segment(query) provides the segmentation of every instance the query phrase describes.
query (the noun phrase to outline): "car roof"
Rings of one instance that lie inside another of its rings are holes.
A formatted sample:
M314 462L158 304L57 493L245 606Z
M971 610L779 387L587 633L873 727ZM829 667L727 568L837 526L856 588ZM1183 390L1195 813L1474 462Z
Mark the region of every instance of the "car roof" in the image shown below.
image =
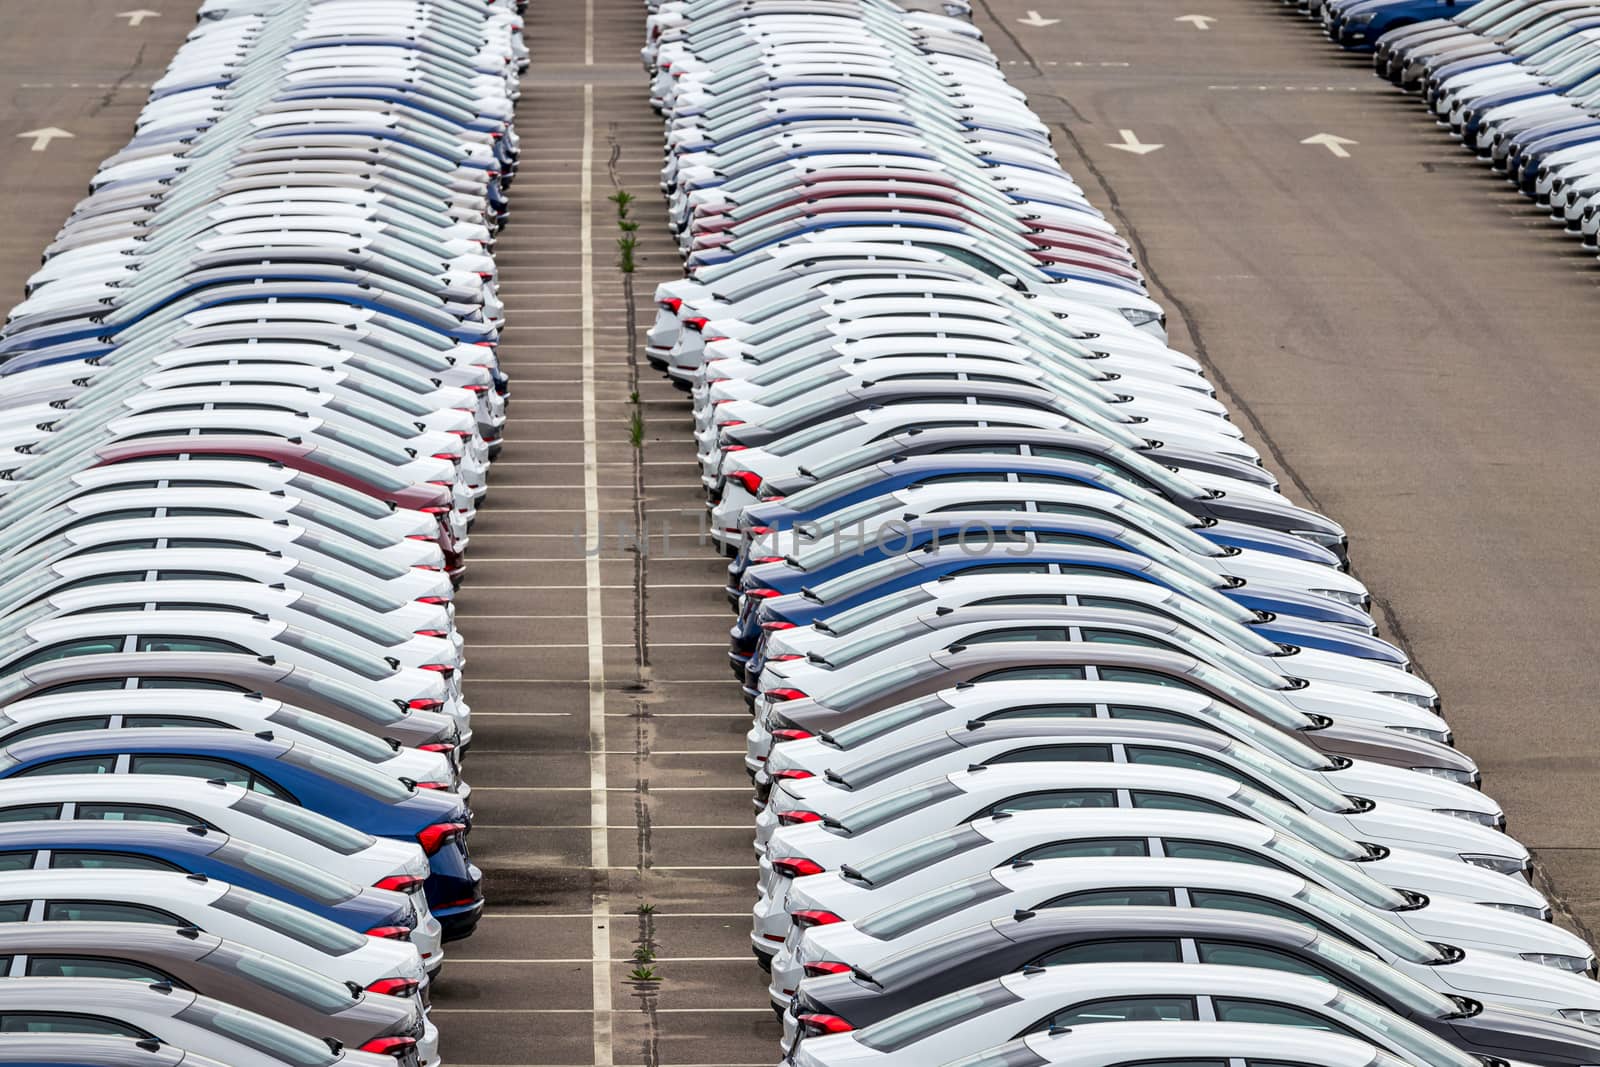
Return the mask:
M74 922L0 923L0 955L70 952L102 952L113 946L119 954L126 954L158 967L162 958L197 960L223 944L223 939L193 927L177 927L145 922Z
M28 739L5 746L3 750L19 761L30 762L91 753L172 751L193 754L217 753L240 756L246 755L277 759L294 747L292 742L275 738L268 729L265 736L238 731L180 727L156 727L131 729L84 731Z
M220 830L136 820L73 819L25 821L0 825L0 851L91 848L107 849L130 848L156 848L198 856L210 854L228 843L230 835ZM159 797L152 797L147 806L163 807Z

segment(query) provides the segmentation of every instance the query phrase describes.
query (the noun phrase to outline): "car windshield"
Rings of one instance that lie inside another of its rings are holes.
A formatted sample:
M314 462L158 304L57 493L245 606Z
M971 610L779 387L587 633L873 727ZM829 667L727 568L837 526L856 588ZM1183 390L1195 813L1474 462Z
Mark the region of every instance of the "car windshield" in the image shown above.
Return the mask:
M894 821L917 810L960 795L964 792L945 777L933 780L892 793L873 801L852 808L841 815L839 822L847 834L854 835L864 833Z
M209 1032L226 1036L289 1067L331 1067L344 1057L325 1042L262 1016L222 1002L201 997L196 999L174 1017Z
M385 613L400 611L405 602L386 595L370 584L340 575L334 572L300 562L288 571L287 575L314 587L351 601L374 612Z
M1333 856L1348 860L1357 861L1370 858L1368 851L1354 841L1281 802L1271 798L1250 786L1241 784L1230 798L1245 809L1253 813L1257 820L1274 826L1299 838Z
M346 955L367 945L367 937L313 913L264 895L254 893L236 886L230 886L222 898L214 902L215 907L250 920L290 939L334 956Z
M332 624L342 630L386 647L393 647L403 643L411 636L398 629L390 627L366 613L347 606L338 600L307 595L297 600L293 606L301 612L320 621Z
M1329 925L1337 924L1371 945L1375 945L1408 962L1425 965L1441 962L1441 952L1388 919L1375 914L1363 905L1352 903L1308 881L1293 897L1310 907L1315 914L1331 918Z
M860 468L869 468L878 461L899 454L904 446L894 438L885 438L855 449L847 450L839 455L808 467L808 473L819 480L819 484L789 498L788 502L791 507L798 507L795 502L814 490L827 488L822 482L833 479L833 485L842 484L836 476L846 472L854 471Z
M294 833L343 855L354 855L372 847L376 842L375 838L344 823L291 803L247 791L231 808Z
M863 883L876 888L893 882L906 875L987 844L989 839L966 824L926 837L872 857L854 865L845 876L852 881Z
M926 658L920 658L900 665L880 670L852 684L844 686L825 697L818 699L818 703L831 709L850 710L884 697L893 691L917 679L932 677L939 672L939 664Z
M941 696L933 695L904 703L865 717L825 734L825 740L836 748L848 750L904 727L921 721L951 707Z
M1337 813L1351 810L1352 804L1348 797L1327 785L1313 774L1308 774L1280 760L1265 754L1247 744L1235 740L1227 749L1227 754L1281 792L1300 798L1322 810Z
M810 589L815 601L825 605L847 599L900 575L912 573L919 569L917 561L908 555L898 554L889 558L858 567L838 577L822 582Z
M1407 906L1409 902L1405 895L1374 880L1346 861L1335 858L1287 834L1275 832L1265 846L1267 850L1280 856L1316 880L1332 886L1370 906L1390 911L1398 910Z
M281 759L285 762L314 772L370 797L390 803L396 803L409 798L414 791L395 777L341 755L318 751L297 745L282 755Z
M1280 698L1240 679L1228 671L1200 662L1189 672L1191 676L1220 693L1233 704L1250 711L1272 722L1296 727L1305 725L1305 717Z
M858 636L834 641L823 653L828 666L836 668L847 666L875 653L929 632L929 628L920 622L914 622L899 627L868 631Z
M289 480L289 485L295 489L343 506L356 513L370 519L381 519L391 514L391 509L383 503L366 494L326 479L304 474L298 474Z
M884 474L875 466L867 466L837 477L818 476L828 478L789 496L783 502L784 506L797 514L806 512L880 480Z
M391 580L402 577L409 573L407 569L383 560L338 536L325 536L306 530L295 539L295 544L337 560L367 574L386 580Z
M1329 765L1328 758L1277 730L1263 726L1259 721L1229 705L1213 700L1207 703L1203 711L1195 717L1200 721L1210 719L1225 726L1227 734L1246 739L1257 749L1275 755L1294 766L1305 769L1326 769Z
M855 1041L880 1053L891 1053L943 1031L1020 1000L998 979L925 1002L853 1033ZM930 1054L943 1058L931 1048ZM1010 1061L998 1060L991 1062L1003 1064Z
M1419 1063L1425 1063L1432 1067L1481 1067L1481 1061L1422 1029L1415 1024L1373 1004L1369 1001L1341 992L1327 1005L1332 1011L1355 1024L1352 1028L1357 1030L1368 1029L1382 1035L1391 1046L1405 1051Z
M280 886L305 896L323 905L331 905L350 900L360 893L360 887L335 875L327 873L311 865L248 843L234 837L214 854L217 859L254 873Z
M281 725L322 741L344 752L370 763L385 763L395 758L396 749L378 737L323 715L306 712L283 705L268 718L269 722Z
M990 874L985 873L923 893L879 911L857 922L858 931L881 941L890 941L966 910L975 904L1005 896L1010 891Z
M300 699L291 699L290 703L313 706L332 704L375 725L387 725L404 719L410 711L393 701L384 699L368 691L327 676L297 669L294 673L280 680L279 684L305 695Z
M278 635L277 640L290 647L307 652L327 663L351 672L363 678L374 681L390 678L397 670L386 662L342 642L293 626L286 626Z
M260 952L243 945L232 945L232 967L256 983L319 1014L332 1015L346 1010L360 999L359 994L352 994L350 987L307 968Z
M1453 1001L1400 972L1379 959L1327 934L1318 934L1308 946L1313 953L1329 962L1347 975L1382 993L1386 999L1426 1018L1441 1019L1458 1013L1460 1009Z
M814 444L831 439L849 429L860 425L860 419L852 414L823 422L768 443L763 449L774 455L785 456L791 455ZM778 426L768 427L777 431Z

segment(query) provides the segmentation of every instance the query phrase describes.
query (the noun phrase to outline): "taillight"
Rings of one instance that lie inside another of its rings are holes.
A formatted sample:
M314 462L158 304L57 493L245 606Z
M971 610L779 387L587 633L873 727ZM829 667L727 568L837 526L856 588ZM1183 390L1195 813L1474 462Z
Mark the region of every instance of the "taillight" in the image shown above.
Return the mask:
M360 1051L392 1056L398 1060L404 1059L414 1054L417 1043L413 1037L378 1037L370 1040L360 1046Z
M392 875L379 880L373 884L375 888L404 893L410 893L421 887L424 883L424 879L409 875Z
M759 563L768 563L783 562L785 557L780 556L767 556L757 558L752 562Z
M802 968L806 976L813 977L829 975L850 973L851 969L850 965L834 961L828 961L824 960L805 963Z
M811 811L797 809L778 813L777 820L781 825L797 825L822 821L823 817L819 814Z
M683 325L699 333L709 320L704 317L690 317L682 320Z
M442 710L444 706L443 700L423 699L419 698L407 700L407 705L411 710L422 711L438 712Z
M775 872L785 877L796 878L824 873L824 867L809 859L803 858L786 857L772 860L772 866Z
M422 629L414 631L414 635L425 636L433 638L444 638L448 637L448 631L436 629Z
M417 834L417 838L425 853L430 856L436 854L446 842L459 836L467 830L466 824L455 822L429 825Z
M743 591L745 596L755 599L764 599L781 596L781 591L769 588L755 588Z
M406 535L406 539L433 543L437 543L439 539L438 535L414 534Z
M403 941L411 941L411 929L403 926L378 926L366 931L367 936L376 938Z
M448 515L452 510L450 506L435 505L431 506L424 506L418 510L431 515L438 516Z
M457 748L457 744L446 742L436 742L416 746L422 751L441 753L451 753Z
M768 632L786 630L796 628L796 623L785 621L772 621L761 623L761 629Z
M771 732L772 739L775 743L808 739L814 736L811 732L801 729L784 728L786 729L776 729Z
M802 699L806 699L808 695L803 691L788 687L778 687L767 691L765 695L772 701L788 701Z
M455 672L454 666L434 663L436 664L425 664L421 665L421 669L441 674L447 679L452 677Z
M675 315L680 311L683 302L680 298L668 298L658 302L660 306Z
M417 788L422 789L441 791L447 791L451 788L449 783L433 781L418 781L414 783Z
M431 458L450 461L458 465L462 460L462 456L449 453L434 453Z
M451 601L450 597L442 596L426 596L416 598L416 602L426 604L438 606L448 605Z
M808 1013L800 1016L798 1020L802 1032L807 1036L821 1036L849 1032L855 1029L852 1025L837 1016L825 1014Z
M808 770L792 768L772 772L771 777L774 781L804 780L815 777L814 773Z
M396 997L412 997L420 987L420 983L413 979L396 977L381 979L373 982L366 987L367 992Z
M812 909L803 909L791 913L791 919L794 925L804 928L836 924L845 921L840 917L831 911Z

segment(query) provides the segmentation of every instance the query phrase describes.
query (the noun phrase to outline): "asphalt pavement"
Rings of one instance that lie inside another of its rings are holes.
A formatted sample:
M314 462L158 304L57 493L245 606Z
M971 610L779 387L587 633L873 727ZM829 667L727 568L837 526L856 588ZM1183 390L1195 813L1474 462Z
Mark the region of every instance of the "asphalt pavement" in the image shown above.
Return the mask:
M1271 0L1032 0L980 0L979 22L1012 78L1051 125L1067 168L1137 244L1155 295L1172 309L1174 344L1205 359L1227 401L1295 495L1351 529L1356 573L1372 587L1387 627L1440 689L1460 744L1475 757L1573 924L1600 925L1600 860L1590 842L1586 779L1600 763L1591 706L1600 688L1600 563L1597 559L1600 379L1592 349L1597 265L1445 137L1420 108ZM478 524L458 617L469 643L468 694L475 710L473 855L486 871L489 905L476 937L454 945L433 1001L451 1065L769 1065L778 1033L747 945L754 876L748 784L739 759L747 715L726 667L722 560L696 536L704 521L686 398L633 355L652 316L654 284L679 274L656 187L661 137L637 57L644 8L635 0L534 0L526 25L533 58L518 116L525 154L499 256L509 320L501 360L514 382L507 444ZM121 145L146 91L193 20L190 0L152 4L138 24L91 0L9 5L0 47L0 292L15 294L100 159ZM632 322L616 244L619 188L639 223ZM34 130L68 130L33 152Z

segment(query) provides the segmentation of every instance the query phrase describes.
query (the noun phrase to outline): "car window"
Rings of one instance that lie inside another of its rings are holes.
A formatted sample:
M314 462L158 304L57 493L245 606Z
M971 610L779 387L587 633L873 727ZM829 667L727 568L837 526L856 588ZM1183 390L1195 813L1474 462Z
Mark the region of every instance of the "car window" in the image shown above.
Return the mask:
M1003 753L984 761L984 765L996 765L1047 762L1112 762L1111 746L1107 744L1063 744L1059 745L1039 745Z
M225 912L243 917L293 940L334 956L346 955L363 947L368 943L365 935L345 928L312 912L232 885L223 897L213 902L213 906Z
M109 774L114 772L117 758L115 753L93 756L74 757L53 761L26 769L18 773L16 777L48 776L82 774Z
M90 717L77 717L46 722L24 728L6 736L4 743L8 745L21 741L41 737L80 731L107 729L110 724L110 716L92 716Z
M925 1002L857 1032L853 1036L861 1044L879 1053L890 1053L1004 1006L1018 1002L1020 998L996 980Z
M11 851L0 854L0 872L26 870L31 868L36 855L30 851ZM1 909L7 905L0 905Z
M1127 856L1140 857L1149 855L1148 841L1143 838L1100 838L1093 839L1058 841L1039 845L1020 853L1007 862L1012 863L1061 858L1094 858Z
M1295 955L1280 950L1253 945L1225 942L1197 941L1197 951L1201 963L1251 967L1281 971L1328 982L1346 990L1350 988L1331 973Z
M0 922L22 922L26 921L30 905L27 901L12 901L10 902L0 902Z
M1116 806L1116 795L1114 790L1051 790L1019 795L997 802L973 817L991 816L997 813L1036 810L1087 808L1110 808Z
M1235 998L1215 997L1213 1003L1218 1021L1294 1027L1321 1030L1355 1037L1359 1036L1347 1028L1321 1016L1291 1005Z
M979 721L987 721L1026 718L1093 718L1096 714L1096 707L1091 704L1038 704L1000 710L981 716Z
M1174 939L1117 939L1071 945L1045 953L1034 960L1035 964L1043 966L1088 963L1123 962L1156 963L1181 963L1180 943Z
M1243 848L1223 843L1187 840L1165 840L1162 847L1165 855L1174 858L1207 860L1238 863L1282 870L1288 869L1279 863Z
M1190 897L1193 907L1235 911L1281 918L1311 926L1322 932L1341 937L1347 936L1343 932L1333 929L1302 912L1281 902L1248 894L1205 890L1190 890Z
M1087 677L1085 668L1067 665L1041 666L1007 668L990 672L978 677L973 681L984 682L1023 680L1085 680Z
M217 721L196 716L168 715L130 715L124 717L123 727L128 729L181 727L196 728L227 728L226 724Z
M1233 816L1238 817L1237 813L1223 805L1197 797L1149 791L1134 791L1131 795L1133 807L1145 809L1186 811Z
M242 693L247 691L244 687L223 681L197 678L169 677L140 678L135 688L144 689L187 690L196 691L215 691L237 693Z
M26 670L44 663L82 656L111 654L121 652L125 640L119 636L105 636L63 642L40 649L20 658L12 660L0 669L0 675L7 675Z
M108 821L147 822L178 825L207 825L203 819L177 810L150 805L94 803L79 803L76 809L76 819L90 821Z
M269 780L231 761L209 757L163 754L140 754L131 758L131 773L136 774L184 776L223 781L228 784L248 787L251 791L281 799L291 799L288 793Z
M137 638L137 652L175 652L249 654L249 650L235 643L219 639L194 636L166 635L142 635Z
M134 922L172 926L188 925L172 914L150 906L128 903L73 900L75 901L47 901L44 910L44 921L125 922Z
M1055 1013L1030 1027L1029 1032L1041 1031L1060 1026L1073 1026L1104 1022L1143 1021L1154 1022L1177 1021L1195 1021L1199 1017L1194 999L1182 997L1133 996L1108 998L1079 1004Z
M1061 895L1042 902L1038 907L1155 906L1174 906L1176 897L1171 889L1146 887L1087 890Z
M29 955L26 972L31 977L104 978L148 982L171 981L170 977L151 967L128 960L65 956L47 956Z
M1035 627L1014 627L999 629L973 634L956 642L950 646L1029 641L1065 642L1069 637L1066 627L1033 626Z
M59 819L61 812L61 804L32 804L8 807L0 810L0 823L10 823L34 821L45 821Z
M8 1012L0 1015L0 1033L31 1034L71 1034L115 1036L147 1040L151 1035L129 1024L103 1017L56 1012Z
M82 850L59 850L51 852L50 863L51 869L114 869L181 872L183 868L159 858L131 853Z
M1128 762L1143 765L1188 769L1217 775L1236 782L1243 782L1261 788L1260 783L1245 777L1237 771L1218 760L1196 753L1164 748L1130 745L1127 749Z

